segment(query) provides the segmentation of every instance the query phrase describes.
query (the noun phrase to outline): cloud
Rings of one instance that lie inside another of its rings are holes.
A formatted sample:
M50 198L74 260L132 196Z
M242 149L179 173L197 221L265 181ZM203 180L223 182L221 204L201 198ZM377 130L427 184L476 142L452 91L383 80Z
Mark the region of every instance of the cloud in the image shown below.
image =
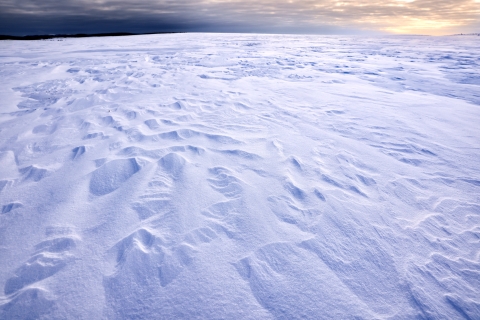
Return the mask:
M448 33L471 29L477 27L480 14L480 3L476 0L299 0L172 0L135 1L131 0L47 0L3 0L0 4L0 33L24 32L37 33L42 31L51 33L74 32L110 32L119 31L142 32L157 31L282 32L312 32L327 33L350 32L354 30L395 32L402 33Z

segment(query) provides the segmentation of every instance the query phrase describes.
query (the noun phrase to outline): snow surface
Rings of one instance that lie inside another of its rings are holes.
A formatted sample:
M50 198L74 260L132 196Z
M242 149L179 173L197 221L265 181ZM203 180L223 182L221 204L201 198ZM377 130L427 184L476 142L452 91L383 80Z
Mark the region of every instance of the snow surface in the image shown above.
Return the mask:
M477 37L345 37L220 34L176 34L123 37L0 42L0 288L0 319L300 319L401 319L424 318L447 319L480 319L480 43Z

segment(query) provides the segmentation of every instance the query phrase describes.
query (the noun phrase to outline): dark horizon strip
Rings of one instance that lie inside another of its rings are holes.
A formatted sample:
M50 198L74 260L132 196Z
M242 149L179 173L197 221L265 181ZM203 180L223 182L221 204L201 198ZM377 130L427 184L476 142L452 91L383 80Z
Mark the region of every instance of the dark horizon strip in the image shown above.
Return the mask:
M0 35L0 40L44 40L60 38L77 38L100 37L111 37L126 36L145 35L162 34L166 34L183 33L181 32L153 32L139 33L119 32L114 33L99 33L87 34L83 33L75 34L60 34L38 35L15 36L11 35Z

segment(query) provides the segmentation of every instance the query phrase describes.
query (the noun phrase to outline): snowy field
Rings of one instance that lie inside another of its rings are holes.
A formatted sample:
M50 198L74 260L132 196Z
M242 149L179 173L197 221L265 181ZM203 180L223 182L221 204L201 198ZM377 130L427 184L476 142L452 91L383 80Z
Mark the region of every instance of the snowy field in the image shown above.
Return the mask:
M203 34L174 34L124 37L0 42L0 319L460 319L480 319L480 37L470 36L434 37L360 37Z

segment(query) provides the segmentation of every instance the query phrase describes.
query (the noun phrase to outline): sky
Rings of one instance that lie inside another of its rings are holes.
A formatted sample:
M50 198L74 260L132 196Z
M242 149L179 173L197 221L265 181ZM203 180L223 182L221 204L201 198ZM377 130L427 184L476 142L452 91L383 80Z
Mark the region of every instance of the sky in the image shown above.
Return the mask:
M440 35L447 34L480 32L480 0L286 0L61 0L0 0L0 34L18 35L122 32L142 33L155 32L243 32L270 33L347 34L380 34L384 33Z

